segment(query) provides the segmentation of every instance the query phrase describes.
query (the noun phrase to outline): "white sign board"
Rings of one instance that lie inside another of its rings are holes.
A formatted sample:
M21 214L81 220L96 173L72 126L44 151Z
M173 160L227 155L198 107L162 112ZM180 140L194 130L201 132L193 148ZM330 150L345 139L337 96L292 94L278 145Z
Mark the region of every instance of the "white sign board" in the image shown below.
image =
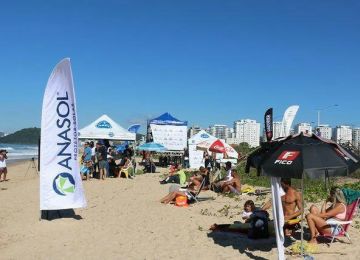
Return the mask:
M185 147L186 149L187 143L187 126L166 125L162 125L150 124L151 129L153 137L153 142L161 144L167 148L169 150L175 151L184 150Z

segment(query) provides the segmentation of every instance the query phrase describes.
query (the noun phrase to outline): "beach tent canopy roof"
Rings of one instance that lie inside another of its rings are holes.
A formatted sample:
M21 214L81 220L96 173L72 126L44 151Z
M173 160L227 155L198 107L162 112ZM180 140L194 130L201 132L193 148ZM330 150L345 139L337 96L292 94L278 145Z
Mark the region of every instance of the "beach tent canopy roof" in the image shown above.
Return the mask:
M217 140L217 138L216 137L211 135L205 131L203 130L201 130L201 131L194 135L190 138L188 140L188 144L191 145L197 145L201 143L204 144L208 143L209 148L210 146L213 142ZM231 158L238 158L238 154L235 149L228 144L224 141L222 139L223 144L224 144L227 156Z
M204 141L210 140L210 141L218 139L216 137L211 135L205 131L203 129L196 134L189 138L188 141L189 145L192 144L196 144L200 143Z
M126 140L133 141L136 137L136 133L131 133L122 127L106 115L103 115L97 119L93 122L87 126L79 130L79 139L99 139L120 140Z
M174 125L183 126L187 126L188 121L181 121L172 116L171 114L166 112L166 113L163 114L156 118L149 120L149 124L164 125Z

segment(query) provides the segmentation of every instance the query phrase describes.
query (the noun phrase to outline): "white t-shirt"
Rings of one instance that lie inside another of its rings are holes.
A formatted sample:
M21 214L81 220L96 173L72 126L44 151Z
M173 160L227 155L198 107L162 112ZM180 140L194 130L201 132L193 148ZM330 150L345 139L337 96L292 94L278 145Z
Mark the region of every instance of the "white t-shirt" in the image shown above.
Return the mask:
M91 152L92 150L91 155L94 156L96 155L95 149L97 148L95 147L93 147L92 149L91 147Z
M233 179L232 175L231 177L232 170L231 169L227 171L227 173L226 180L229 181Z
M5 168L6 166L6 159L5 158L1 156L0 159L0 168Z
M250 211L250 212L243 211L242 216L242 217L249 218L250 216L253 212Z

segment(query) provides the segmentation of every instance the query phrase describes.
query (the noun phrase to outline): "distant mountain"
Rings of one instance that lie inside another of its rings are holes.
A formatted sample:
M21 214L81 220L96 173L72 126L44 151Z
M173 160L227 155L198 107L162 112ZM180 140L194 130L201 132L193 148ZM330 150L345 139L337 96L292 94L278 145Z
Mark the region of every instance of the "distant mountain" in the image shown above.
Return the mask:
M0 138L0 143L4 143L23 144L37 144L40 137L40 128L39 128L33 127L35 128L27 128L20 130L16 132Z

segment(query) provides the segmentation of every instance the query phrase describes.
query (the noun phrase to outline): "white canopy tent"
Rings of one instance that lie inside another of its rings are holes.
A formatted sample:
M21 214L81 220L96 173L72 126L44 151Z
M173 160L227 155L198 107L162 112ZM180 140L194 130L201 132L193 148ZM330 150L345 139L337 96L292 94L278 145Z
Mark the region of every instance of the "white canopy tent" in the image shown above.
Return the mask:
M118 140L122 140L135 141L137 135L128 131L122 127L106 115L103 115L97 119L87 126L79 130L79 139L101 139Z
M204 166L203 155L203 151L197 149L197 145L200 143L205 142L213 143L212 142L219 139L209 134L206 131L202 130L200 132L194 135L189 139L188 138L189 156L189 160L190 168L194 169L198 169L200 166ZM223 159L223 155L221 154L217 154L217 159L221 159L221 162L227 161L231 161L232 163L236 163L238 155L238 154L231 146L224 142L223 142L225 146L226 150L228 156L235 159Z

